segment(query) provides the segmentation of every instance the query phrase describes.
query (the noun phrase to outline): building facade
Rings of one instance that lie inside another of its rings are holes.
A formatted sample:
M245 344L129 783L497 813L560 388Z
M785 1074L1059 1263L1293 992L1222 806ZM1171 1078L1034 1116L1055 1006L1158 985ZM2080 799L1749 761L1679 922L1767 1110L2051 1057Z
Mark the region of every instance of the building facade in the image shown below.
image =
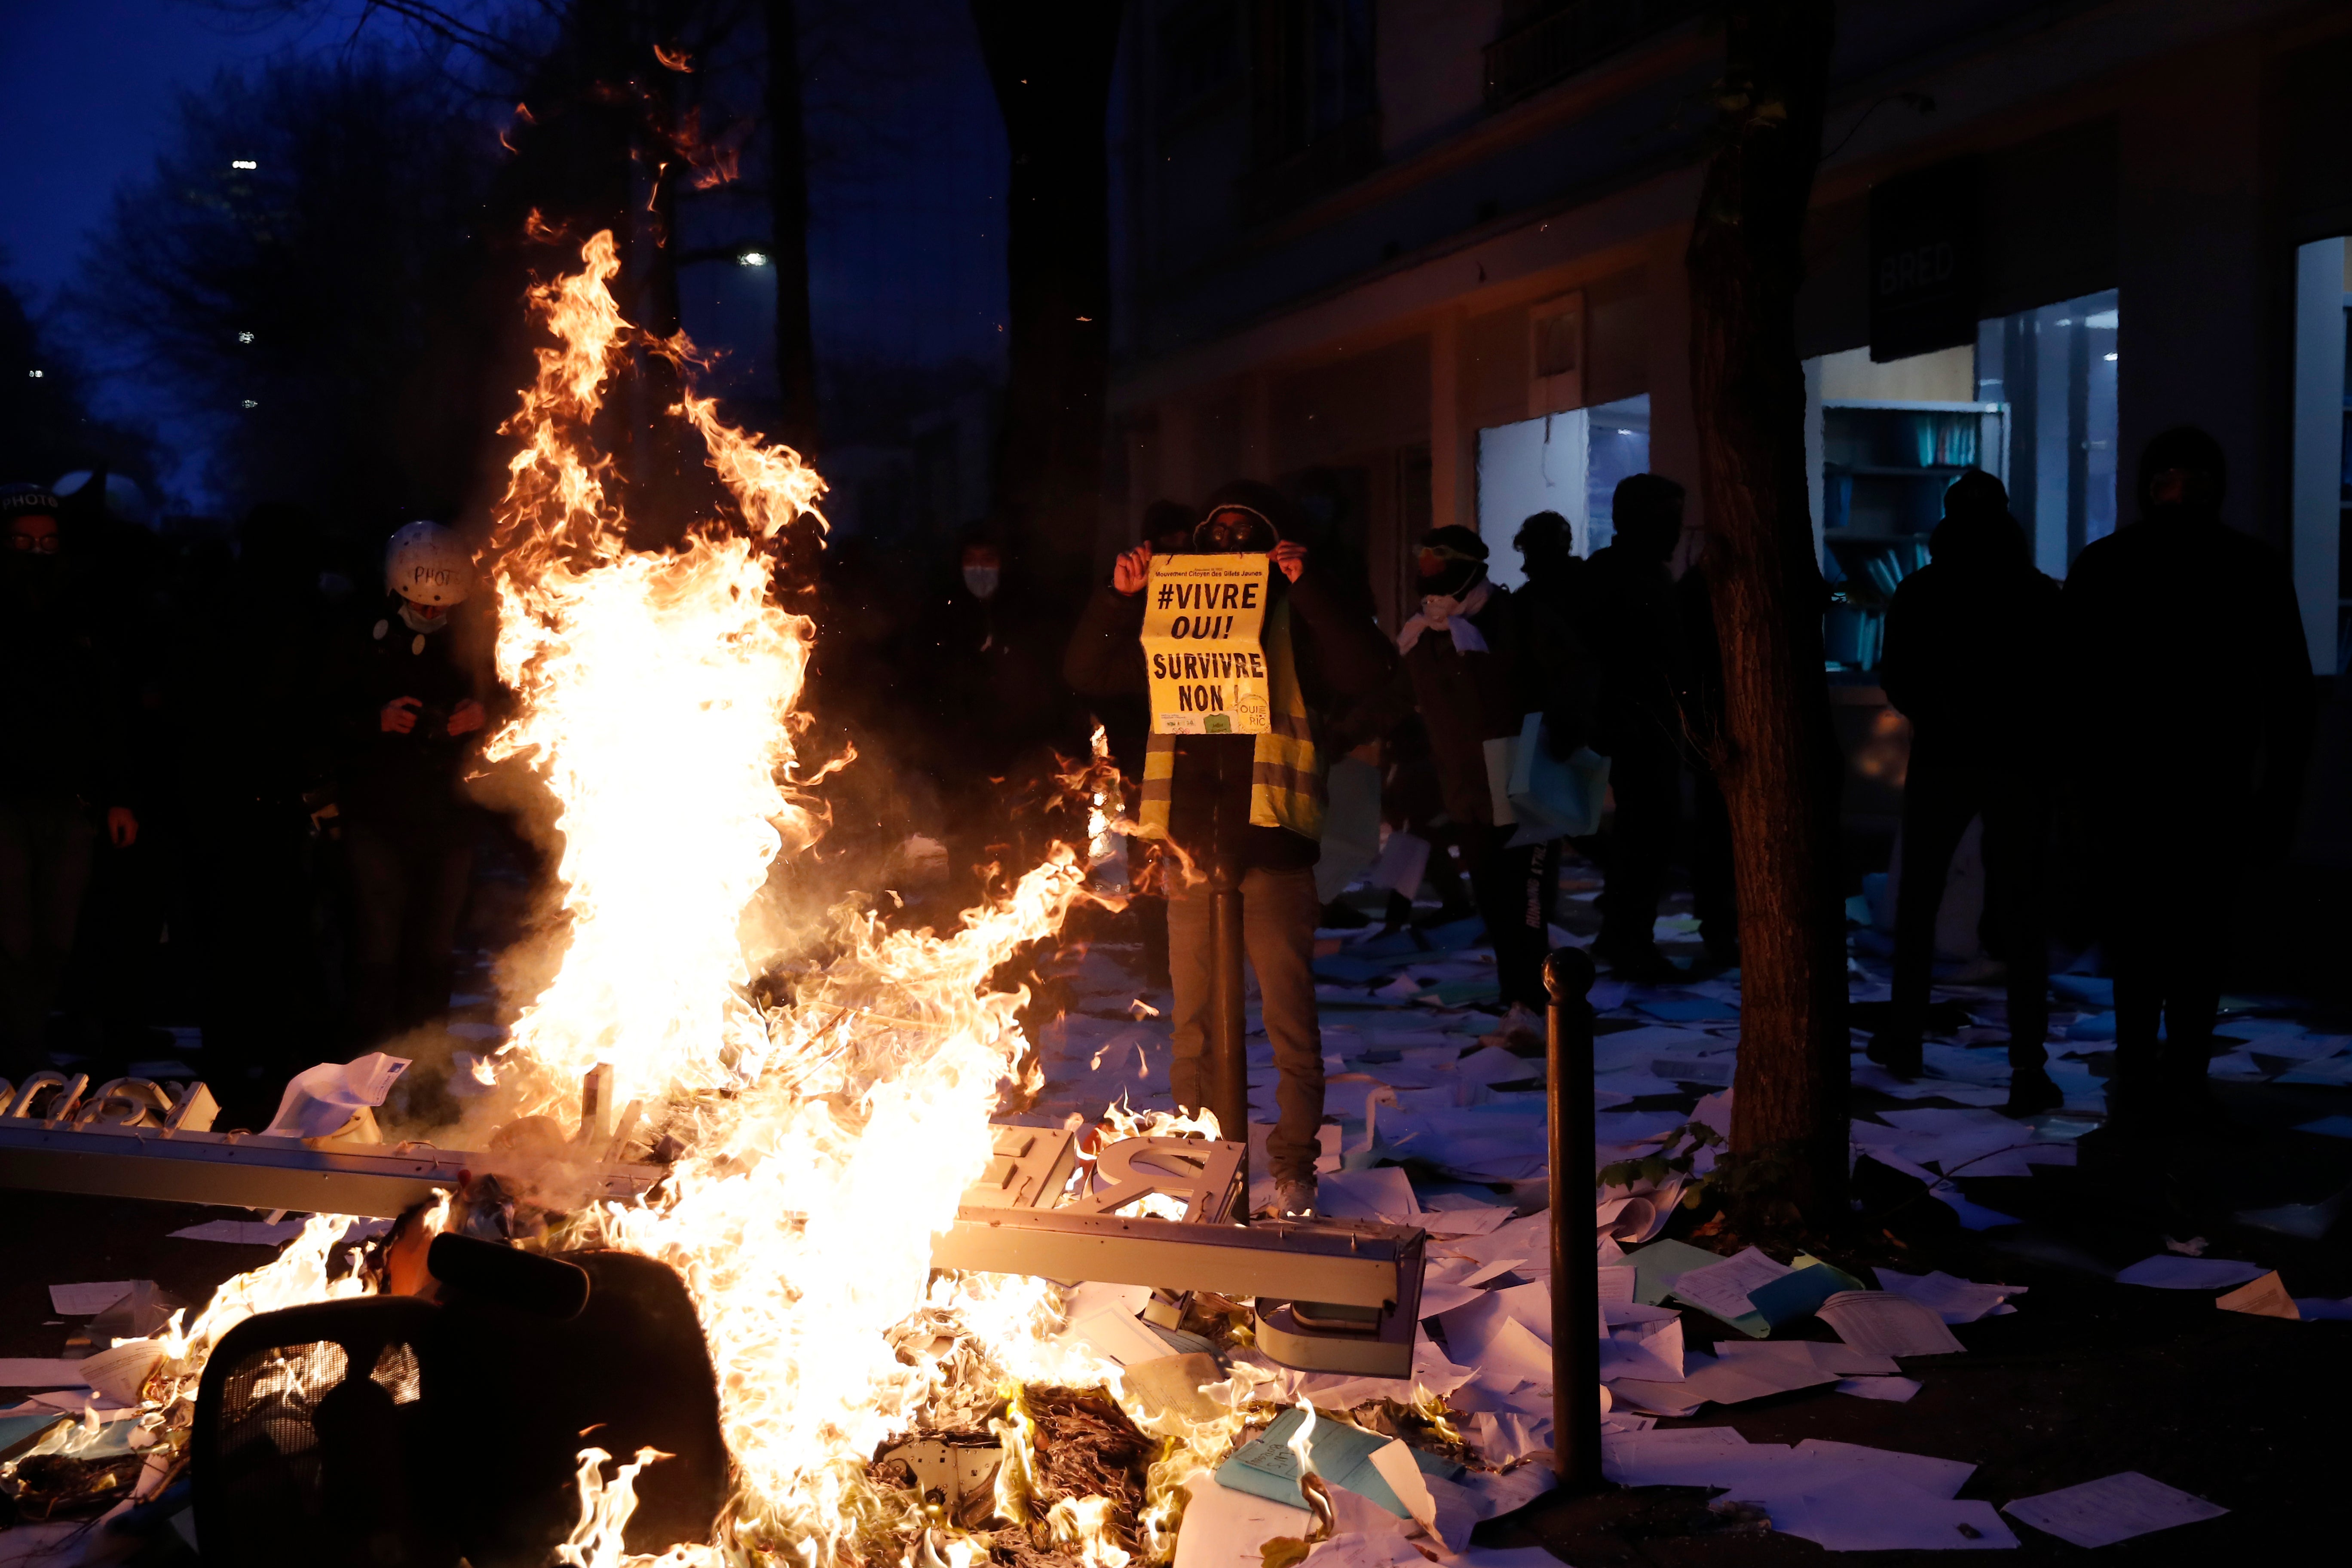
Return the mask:
M1588 551L1607 540L1609 487L1644 467L1698 488L1689 395L1686 247L1722 41L1690 0L1154 0L1133 12L1114 121L1118 313L1107 549L1132 539L1142 507L1163 495L1192 502L1235 476L1288 483L1322 503L1369 568L1385 621L1411 611L1410 542L1430 524L1468 523L1490 537L1498 579L1517 574L1509 535L1530 510L1562 511ZM1948 477L1973 465L2002 475L2043 568L2060 576L2083 546L2129 517L2132 465L2150 433L2187 420L2215 433L2232 464L2229 519L2290 552L2316 668L2334 673L2352 642L2345 588L2347 234L2352 222L2352 7L2325 0L1850 0L1841 6L1824 155L1813 194L1799 327L1808 374L1815 528L1841 603L1830 624L1832 658L1866 685L1884 597L1920 560Z

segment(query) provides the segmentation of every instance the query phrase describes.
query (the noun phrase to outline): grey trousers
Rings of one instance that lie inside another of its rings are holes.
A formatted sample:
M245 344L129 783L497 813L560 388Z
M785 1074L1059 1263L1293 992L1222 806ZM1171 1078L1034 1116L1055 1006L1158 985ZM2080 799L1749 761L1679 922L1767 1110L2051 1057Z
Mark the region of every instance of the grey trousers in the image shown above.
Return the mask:
M1243 879L1244 945L1248 965L1257 979L1265 1023L1276 1065L1278 1117L1266 1148L1276 1180L1312 1179L1324 1107L1325 1078L1312 971L1314 932L1321 907L1311 868L1290 870L1250 869ZM1171 1075L1174 1099L1187 1111L1200 1108L1205 1088L1206 1025L1213 994L1212 894L1204 880L1188 888L1171 888L1168 900L1170 962L1172 983L1174 1042ZM1226 1129L1226 1138L1246 1137L1244 1129Z

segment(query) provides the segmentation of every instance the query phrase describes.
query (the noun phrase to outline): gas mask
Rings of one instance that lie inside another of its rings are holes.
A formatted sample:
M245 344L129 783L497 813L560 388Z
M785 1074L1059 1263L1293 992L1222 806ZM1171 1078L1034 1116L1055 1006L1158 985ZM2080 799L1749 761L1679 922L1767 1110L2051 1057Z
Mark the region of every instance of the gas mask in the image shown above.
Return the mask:
M983 601L991 599L997 591L1001 582L1001 568L994 566L966 564L962 569L962 580L968 591L975 597Z

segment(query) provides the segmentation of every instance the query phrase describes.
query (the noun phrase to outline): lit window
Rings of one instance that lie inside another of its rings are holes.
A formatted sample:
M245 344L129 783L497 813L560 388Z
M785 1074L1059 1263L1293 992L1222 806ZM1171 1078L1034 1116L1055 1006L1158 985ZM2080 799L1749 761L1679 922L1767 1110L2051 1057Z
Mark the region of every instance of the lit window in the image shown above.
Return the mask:
M249 331L241 331L236 335L236 341L242 344L251 344L255 340L255 334Z
M243 401L243 406L247 409L252 409L257 407L257 400L247 398Z
M2117 361L2118 357L2117 353L2110 352L2104 356L2105 360L2109 363L2114 363Z
M756 268L765 266L770 258L765 253L756 250L746 250L739 255L739 264L746 267Z
M45 374L44 371L37 368L29 370L28 374L31 379L43 379Z
M233 170L245 171L251 171L257 170L257 164L256 161L240 159L232 161L231 166Z

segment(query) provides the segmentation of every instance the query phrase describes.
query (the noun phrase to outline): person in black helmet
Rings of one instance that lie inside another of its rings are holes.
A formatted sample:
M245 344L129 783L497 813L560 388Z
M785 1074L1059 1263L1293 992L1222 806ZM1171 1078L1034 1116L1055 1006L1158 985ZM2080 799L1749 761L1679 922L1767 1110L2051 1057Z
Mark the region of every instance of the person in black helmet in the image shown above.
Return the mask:
M1902 581L1887 612L1881 678L1890 703L1909 720L1914 735L1904 794L1903 869L1898 897L1891 1020L1868 1047L1870 1058L1904 1078L1921 1071L1921 1032L1930 993L1935 927L1952 856L1971 818L1982 816L1989 921L2007 972L2011 1115L2050 1110L2063 1100L2044 1069L2047 1016L2044 850L2050 822L2050 767L2057 742L2048 675L2057 653L2059 584L2034 569L2028 543L1998 479L1971 469L1947 489L1944 518L1930 537L1931 563Z
M471 553L452 530L420 521L394 533L387 551L387 594L360 650L340 701L346 740L338 781L338 800L353 890L352 1028L362 1048L446 1014L455 963L454 944L474 862L476 815L461 782L465 764L489 723L478 624L463 613L475 584Z
M2221 521L2227 468L2221 446L2203 430L2184 425L2152 437L2137 467L2138 521L2088 546L2075 561L2062 595L2068 661L2082 725L2081 814L2092 832L2105 907L2104 929L2116 992L2116 1067L2109 1105L2120 1121L2146 1125L2203 1109L2232 896L2249 867L2283 857L2292 840L2312 736L2314 694L2307 644L2291 574L2276 550Z
M1222 861L1240 874L1246 956L1257 981L1278 1075L1278 1119L1267 1142L1278 1214L1313 1214L1325 1076L1312 972L1314 933L1321 906L1314 879L1323 814L1325 713L1338 700L1369 695L1393 675L1397 659L1358 583L1326 579L1296 535L1297 520L1289 500L1269 487L1242 480L1217 490L1192 535L1191 549L1208 553L1265 553L1272 563L1263 633L1275 729L1270 734L1150 735L1138 817L1145 835L1164 839L1202 874ZM1205 874L1188 878L1179 864L1166 876L1173 1001L1171 1087L1179 1106L1193 1111L1204 1103L1206 1033L1211 990L1210 887ZM1090 696L1150 690L1140 636L1152 545L1146 541L1118 557L1111 582L1096 589L1075 633L1064 666L1071 686Z

